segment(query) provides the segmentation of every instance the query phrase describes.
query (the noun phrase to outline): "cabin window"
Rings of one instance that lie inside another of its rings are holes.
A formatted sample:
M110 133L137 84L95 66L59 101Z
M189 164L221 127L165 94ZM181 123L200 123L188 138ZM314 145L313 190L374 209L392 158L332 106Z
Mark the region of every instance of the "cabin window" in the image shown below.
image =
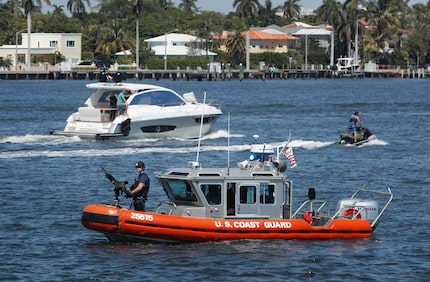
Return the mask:
M197 198L193 192L191 187L189 183L185 181L177 180L170 180L169 179L168 184L175 199L175 200L182 201L189 201L196 202Z
M168 106L176 106L184 104L183 100L172 92L163 90L161 91L154 91L143 93L136 95L130 103L130 105L145 105Z
M284 194L284 198L283 201L286 202L290 202L291 200L290 194L292 193L292 183L290 182L286 182L284 185L283 190Z
M240 203L243 204L255 204L256 200L256 186L241 186L240 189Z
M110 90L105 92L98 98L100 99L96 102L99 104L100 102L102 105L97 105L98 106L103 106L103 103L108 105L104 105L105 107L109 107L108 106L110 102L110 93L112 92L116 94L114 95L118 95L120 91L114 91Z
M236 183L227 182L227 215L235 215L236 197Z
M217 205L221 204L221 185L217 184L202 184L204 185L200 185L200 188L203 193L204 194L206 199L210 205Z
M260 203L265 204L274 204L275 202L275 185L271 184L260 184Z

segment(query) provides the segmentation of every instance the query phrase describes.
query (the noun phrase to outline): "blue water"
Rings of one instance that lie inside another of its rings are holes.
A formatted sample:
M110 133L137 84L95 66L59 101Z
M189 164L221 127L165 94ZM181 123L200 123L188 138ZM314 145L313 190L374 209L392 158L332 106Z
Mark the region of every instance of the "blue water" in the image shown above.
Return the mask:
M51 130L63 128L68 115L84 102L89 94L84 80L50 81L0 81L0 177L1 181L0 198L1 209L0 224L0 280L8 281L304 281L384 281L395 279L402 281L424 281L430 278L430 229L429 208L430 165L428 150L430 146L430 114L429 79L356 79L352 80L299 79L295 80L265 80L201 82L193 81L144 81L173 88L182 93L192 91L201 99L206 89L208 98L221 101L224 114L217 122L212 134L204 138L199 158L203 166L233 166L246 157L253 134L259 134L261 143L282 144L290 134L298 166L285 172L294 182L295 205L306 199L308 187L315 187L318 199L327 199L334 208L339 199L346 197L365 184L368 188L384 190L389 185L396 197L384 214L379 225L371 239L347 241L244 241L173 245L151 244L112 244L101 234L85 229L80 223L82 207L91 203L112 203L113 189L98 166L104 166L119 179L131 181L135 177L134 162L144 160L151 179L148 205L149 210L166 199L154 176L156 172L172 166L185 166L187 162L196 160L196 141L174 140L137 140L100 142L48 135ZM359 111L363 124L376 134L377 139L359 148L338 146L338 134L346 130L348 116L355 110ZM226 139L230 122L230 140Z

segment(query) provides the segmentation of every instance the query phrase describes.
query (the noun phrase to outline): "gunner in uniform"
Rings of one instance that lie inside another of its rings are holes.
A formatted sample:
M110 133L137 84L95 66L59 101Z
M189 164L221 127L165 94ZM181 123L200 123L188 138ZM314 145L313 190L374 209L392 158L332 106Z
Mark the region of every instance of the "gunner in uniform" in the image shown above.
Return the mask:
M147 198L148 190L149 192L150 182L149 178L147 175L144 171L145 170L145 166L144 162L140 161L138 161L135 165L138 175L136 179L135 178L135 183L131 186L130 191L130 196L133 197L133 201L134 209L137 211L145 211L145 205Z

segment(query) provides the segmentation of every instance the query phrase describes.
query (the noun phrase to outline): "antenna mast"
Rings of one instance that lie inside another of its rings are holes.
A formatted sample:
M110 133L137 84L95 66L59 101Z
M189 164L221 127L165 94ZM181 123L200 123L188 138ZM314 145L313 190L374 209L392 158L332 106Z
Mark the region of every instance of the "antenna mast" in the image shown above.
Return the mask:
M199 161L199 156L201 140L202 135L202 131L203 123L204 113L206 98L206 89L204 92L203 105L202 114L201 116L200 129L198 143L197 151L196 162L198 165Z

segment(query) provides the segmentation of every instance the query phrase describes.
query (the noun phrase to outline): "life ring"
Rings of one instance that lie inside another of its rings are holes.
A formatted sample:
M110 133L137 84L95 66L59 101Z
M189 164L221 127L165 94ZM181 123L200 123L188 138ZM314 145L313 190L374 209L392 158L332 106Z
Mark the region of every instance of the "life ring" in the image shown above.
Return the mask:
M343 215L343 217L349 218L347 217L353 218L360 219L362 218L360 212L358 210L350 208L351 209L346 210Z

